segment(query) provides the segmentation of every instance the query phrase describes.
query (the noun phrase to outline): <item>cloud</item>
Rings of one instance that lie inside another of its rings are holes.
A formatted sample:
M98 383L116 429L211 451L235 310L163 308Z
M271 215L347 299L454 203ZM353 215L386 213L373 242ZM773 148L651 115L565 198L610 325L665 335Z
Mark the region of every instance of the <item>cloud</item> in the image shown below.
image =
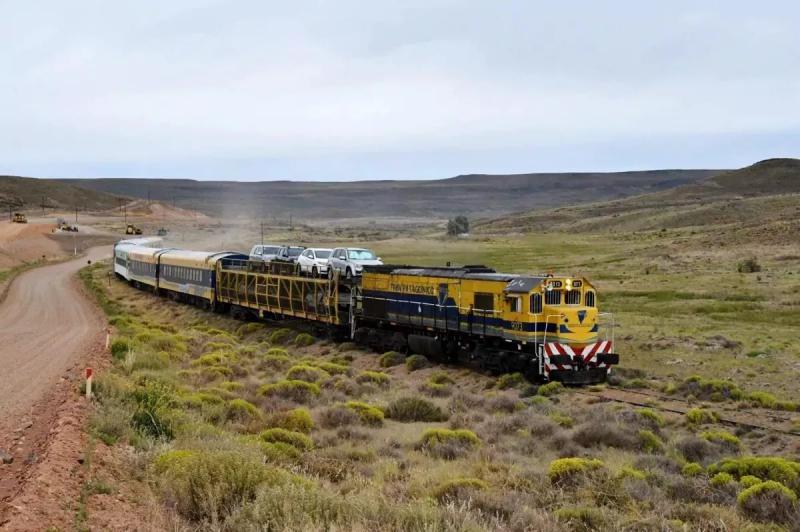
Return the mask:
M0 2L0 29L7 44L0 48L0 67L7 77L0 89L0 172L59 176L132 176L255 179L324 179L441 177L464 171L602 170L660 166L734 166L752 161L741 158L799 153L772 153L800 138L800 45L795 32L800 8L788 1L757 8L748 2L569 2L556 5L544 2L362 1L250 2L183 1L121 3L77 0L73 2ZM706 154L690 148L700 141L714 150Z

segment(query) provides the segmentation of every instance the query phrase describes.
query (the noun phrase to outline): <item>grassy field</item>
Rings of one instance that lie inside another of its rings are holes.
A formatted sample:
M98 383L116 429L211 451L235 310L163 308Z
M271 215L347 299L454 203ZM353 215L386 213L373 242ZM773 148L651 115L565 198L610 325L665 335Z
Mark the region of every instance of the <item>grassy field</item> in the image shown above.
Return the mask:
M311 337L301 329L239 322L141 293L120 282L106 283L106 265L97 265L81 273L114 325L113 366L97 380L98 406L88 429L98 445L108 445L124 458L127 473L115 482L138 482L154 495L136 503L150 506L151 528L184 530L730 530L797 529L800 518L795 502L800 489L800 463L790 461L797 451L797 438L758 430L735 429L716 422L715 408L797 410L791 367L799 356L793 340L800 296L793 282L799 264L782 249L707 249L700 234L659 231L626 236L545 234L480 240L394 239L373 245L387 261L431 264L484 262L506 271L556 270L584 274L599 286L601 308L615 312L615 337L625 368L621 384L656 388L697 406L685 416L660 412L656 401L649 409L610 403L553 385L536 386L515 375L492 377L455 367L430 366L423 358L389 353L382 356ZM757 255L761 272L737 273L738 263ZM89 481L114 491L114 479L94 478ZM91 500L85 522L91 526Z

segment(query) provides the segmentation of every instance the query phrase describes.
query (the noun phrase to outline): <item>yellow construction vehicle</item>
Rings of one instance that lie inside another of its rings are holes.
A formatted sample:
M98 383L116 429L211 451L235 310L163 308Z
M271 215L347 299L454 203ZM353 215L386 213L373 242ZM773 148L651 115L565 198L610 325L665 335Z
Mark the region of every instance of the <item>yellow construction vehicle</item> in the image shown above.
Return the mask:
M127 235L140 235L142 234L142 230L134 225L135 224L127 224L126 230L125 233Z
M17 223L27 223L27 219L25 213L15 212L12 218L12 222Z

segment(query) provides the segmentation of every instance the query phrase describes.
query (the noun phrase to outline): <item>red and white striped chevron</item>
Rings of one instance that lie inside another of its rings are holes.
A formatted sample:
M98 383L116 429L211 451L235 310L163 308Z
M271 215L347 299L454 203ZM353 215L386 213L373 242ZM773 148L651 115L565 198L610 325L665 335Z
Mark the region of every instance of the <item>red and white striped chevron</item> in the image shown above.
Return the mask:
M603 341L587 345L577 354L570 345L551 342L546 343L544 347L544 357L542 369L546 377L553 370L567 370L572 369L572 364L553 364L550 360L550 356L557 355L565 355L573 360L579 357L583 361L583 365L590 365L594 367L606 367L606 364L597 362L597 355L603 353L610 353L612 349L612 342L608 341Z

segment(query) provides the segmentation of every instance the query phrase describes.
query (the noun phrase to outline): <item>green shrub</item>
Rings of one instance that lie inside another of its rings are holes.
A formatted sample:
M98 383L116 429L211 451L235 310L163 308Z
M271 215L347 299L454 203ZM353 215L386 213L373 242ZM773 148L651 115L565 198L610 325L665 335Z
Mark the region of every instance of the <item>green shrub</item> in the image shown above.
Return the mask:
M313 336L307 333L299 333L294 340L294 344L299 347L304 347L312 345L316 342Z
M441 502L460 499L474 491L484 490L488 488L487 483L482 480L475 478L455 478L443 482L434 488L432 495L434 498Z
M620 471L617 478L630 478L636 480L645 480L648 478L648 474L641 470L632 467L624 466Z
M288 462L295 462L302 458L302 452L295 446L282 442L268 442L260 441L259 445L266 461L272 463L282 464Z
M734 482L733 476L729 474L724 472L720 472L713 476L709 481L710 485L720 488L728 485Z
M762 482L762 479L752 475L744 475L739 479L739 483L745 488L747 488Z
M462 456L480 445L481 441L474 432L464 429L450 430L452 429L435 428L437 429L429 429L424 432L420 443L422 449L437 457L447 459L454 459Z
M455 380L449 376L446 372L438 371L431 374L428 379L428 383L436 385L451 385L455 384Z
M289 358L289 354L287 350L283 348L276 347L272 347L266 351L265 356L274 356L285 357Z
M362 423L371 426L379 426L383 424L384 420L384 413L380 408L358 401L348 401L345 405L345 407L357 413Z
M548 469L548 476L552 483L558 484L570 482L592 471L598 470L604 467L603 461L592 459L576 457L569 457L567 458L562 458L552 461Z
M662 415L656 412L650 408L641 408L637 410L637 413L640 417L658 427L662 427L664 425L665 421Z
M698 476L703 474L704 472L702 465L694 462L689 462L683 466L682 471L683 475L689 477Z
M798 404L793 402L779 400L773 395L767 392L759 391L755 391L747 394L745 400L755 406L768 409L791 411L795 411L798 410Z
M288 430L281 428L270 428L260 433L259 438L263 441L269 443L284 443L292 446L300 450L309 450L313 448L313 441L306 435L302 433Z
M697 408L693 408L685 413L688 424L696 425L714 423L718 421L718 417L716 413L707 409Z
M253 404L241 398L237 398L228 402L226 406L226 418L229 420L241 422L245 423L253 419L259 418L261 414L257 407Z
M573 526L569 529L580 530L600 530L606 528L606 521L600 509L592 507L572 507L568 508L562 508L555 510L554 514L557 520Z
M558 381L552 381L539 387L537 393L538 395L547 397L551 396L556 395L562 392L564 388L562 383Z
M123 338L120 338L113 340L110 347L112 356L116 360L123 360L126 356L130 349L130 343L127 339Z
M291 367L286 374L287 379L303 381L315 383L330 377L329 373L317 367L306 364L300 364Z
M414 354L405 359L405 364L408 371L415 371L427 367L429 364L428 359L422 355Z
M662 451L664 446L662 441L650 430L640 430L638 433L641 449L645 452L650 453L658 453Z
M291 329L284 328L280 328L271 332L269 336L269 342L274 345L286 344L292 333Z
M166 333L162 330L152 329L138 334L134 337L135 342L141 345L147 346L155 351L178 352L185 353L187 349L186 341L183 337L173 334Z
M360 373L356 378L356 382L363 384L375 384L384 387L388 387L390 383L390 378L386 373L374 371L368 371L368 370Z
M130 428L128 423L129 413L118 406L106 405L101 408L98 408L94 411L89 420L89 427L90 433L109 446L114 445L115 443L129 434Z
M756 258L751 258L743 260L737 263L737 273L756 273L761 271L761 265L757 262Z
M567 415L563 414L559 412L551 412L548 417L556 423L561 426L567 428L571 428L575 423L574 419Z
M291 410L273 415L270 420L270 425L292 431L309 434L314 426L312 418L309 412L306 408L296 408Z
M385 368L399 365L404 363L406 358L404 354L394 351L388 351L383 354L379 359L380 366Z
M235 381L227 381L218 384L218 387L224 390L232 392L241 390L245 387L241 382Z
M731 381L718 379L705 379L696 375L690 377L683 382L680 386L681 391L688 395L692 395L697 398L703 399L724 400L738 400L743 398L744 394L738 386Z
M153 468L164 496L184 518L196 522L208 520L216 521L223 519L242 504L252 501L255 497L257 489L262 483L277 484L284 481L285 475L266 467L254 456L232 451L206 451L172 450L161 455L155 460Z
M753 456L727 458L709 467L709 473L726 472L737 478L741 478L745 476L753 476L761 479L779 482L796 491L800 490L800 463L777 457Z
M428 422L436 422L445 421L448 416L437 406L433 403L425 399L417 397L404 397L396 400L389 404L386 410L386 416L393 420L403 422L415 422L419 421Z
M501 375L497 380L495 384L495 387L502 390L511 388L515 388L525 383L526 381L523 375L517 372L518 373L513 373Z
M730 449L735 450L739 448L740 442L739 438L729 432L720 429L718 430L707 431L700 434L702 438L713 443L720 444Z
M291 362L291 358L286 355L265 355L262 360L263 366L270 368L274 370L280 370L288 366Z
M297 402L307 402L313 398L320 395L320 389L317 384L298 380L284 380L271 384L262 385L259 389L259 394L267 396L277 396Z
M130 395L135 408L131 421L131 425L142 434L158 439L173 439L173 429L171 421L170 409L174 401L173 389L166 384L156 380L146 379L141 385L133 389Z
M737 501L743 513L752 519L759 521L771 521L784 522L789 520L794 513L797 497L794 492L779 482L769 480L750 486L738 494Z

